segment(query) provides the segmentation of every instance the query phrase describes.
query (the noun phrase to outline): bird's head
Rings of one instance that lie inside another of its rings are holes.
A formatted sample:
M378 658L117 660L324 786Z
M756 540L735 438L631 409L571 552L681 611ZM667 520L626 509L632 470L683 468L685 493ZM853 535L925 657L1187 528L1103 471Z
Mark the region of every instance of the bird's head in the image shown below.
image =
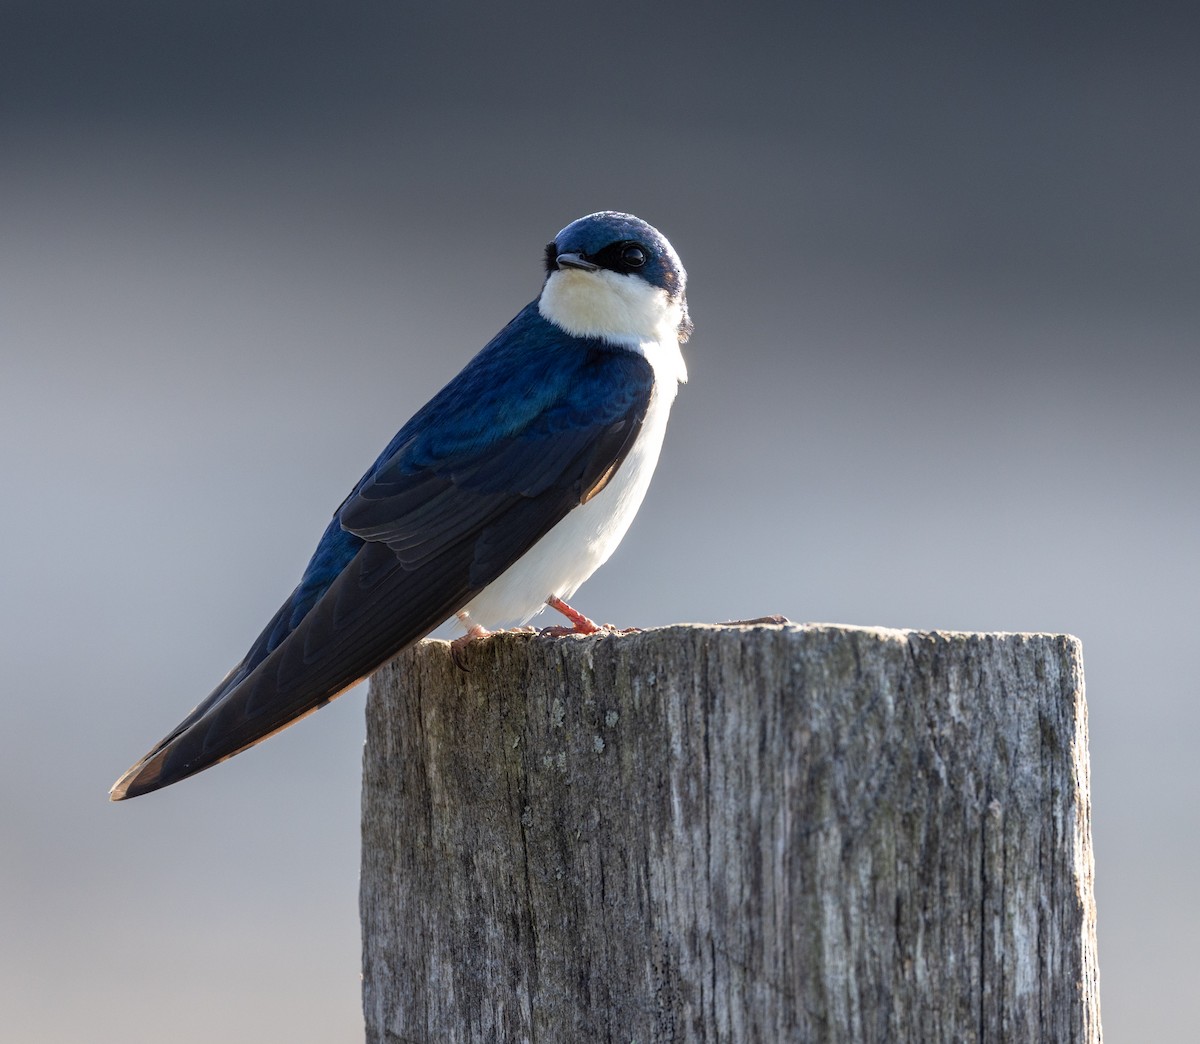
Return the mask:
M594 337L615 343L638 343L674 335L680 343L687 340L692 328L686 304L686 271L672 246L657 229L631 214L605 211L583 217L566 226L545 249L547 277L538 305L543 316L572 335Z

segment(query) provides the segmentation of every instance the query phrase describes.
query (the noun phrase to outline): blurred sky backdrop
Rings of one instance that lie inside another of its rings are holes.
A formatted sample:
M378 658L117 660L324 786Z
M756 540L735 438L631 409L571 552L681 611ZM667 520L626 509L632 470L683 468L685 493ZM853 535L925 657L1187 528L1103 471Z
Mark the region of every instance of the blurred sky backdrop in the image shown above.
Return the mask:
M625 544L576 600L593 617L642 626L783 612L794 619L925 628L1069 631L1084 639L1089 698L1103 1016L1108 1041L1188 1039L1197 1025L1198 689L1195 670L1200 448L1200 83L1195 8L1187 4L867 4L557 3L60 2L17 0L0 6L0 656L0 1011L6 1040L322 1042L361 1039L357 897L361 689L249 754L152 797L110 807L106 788L225 674L293 585L330 513L395 430L540 288L542 246L570 219L601 208L630 209L663 229L687 263L696 335L655 484Z

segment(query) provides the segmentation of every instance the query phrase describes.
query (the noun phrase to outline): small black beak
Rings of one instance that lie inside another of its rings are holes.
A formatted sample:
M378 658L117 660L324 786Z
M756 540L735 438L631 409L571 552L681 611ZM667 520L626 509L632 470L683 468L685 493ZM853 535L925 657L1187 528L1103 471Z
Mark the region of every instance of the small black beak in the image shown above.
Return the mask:
M599 270L600 266L585 259L581 254L572 252L558 254L556 258L556 264L559 269L568 268L572 268L587 271L595 271Z

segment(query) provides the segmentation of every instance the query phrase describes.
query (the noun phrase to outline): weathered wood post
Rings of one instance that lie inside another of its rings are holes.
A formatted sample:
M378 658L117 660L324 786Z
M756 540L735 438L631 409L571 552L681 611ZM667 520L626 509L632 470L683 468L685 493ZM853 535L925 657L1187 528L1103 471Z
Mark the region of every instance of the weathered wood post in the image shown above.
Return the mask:
M470 674L453 667L445 643L423 643L378 673L371 683L364 771L361 907L364 938L364 1004L368 1041L725 1042L1100 1042L1086 717L1080 645L1068 635L955 634L789 625L745 627L679 626L624 636L558 639L502 635L469 649Z

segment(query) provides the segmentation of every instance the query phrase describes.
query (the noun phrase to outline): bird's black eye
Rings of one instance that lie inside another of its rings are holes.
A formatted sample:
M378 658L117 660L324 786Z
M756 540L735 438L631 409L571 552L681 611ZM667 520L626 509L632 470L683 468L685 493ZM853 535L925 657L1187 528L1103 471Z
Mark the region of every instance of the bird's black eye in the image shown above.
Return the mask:
M631 244L625 247L622 252L621 257L622 262L627 266L631 268L641 268L646 262L646 253L640 246Z

